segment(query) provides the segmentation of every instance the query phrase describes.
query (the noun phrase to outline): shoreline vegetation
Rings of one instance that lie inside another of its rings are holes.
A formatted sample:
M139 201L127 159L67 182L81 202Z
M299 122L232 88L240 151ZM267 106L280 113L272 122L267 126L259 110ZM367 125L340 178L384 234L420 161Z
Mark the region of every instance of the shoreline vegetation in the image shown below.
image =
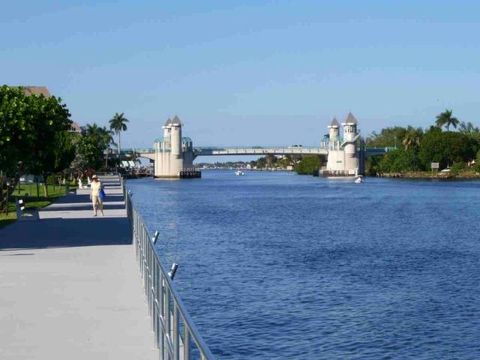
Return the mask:
M480 173L473 171L466 171L457 174L449 172L418 171L414 172L396 173L385 173L373 175L369 175L366 177L374 177L396 179L400 179L437 180L480 180ZM245 167L237 166L222 166L220 163L215 166L205 167L201 169L206 171L217 170L246 170L254 172L297 172L293 169L281 168L254 168L246 169ZM298 175L304 175L303 173Z
M426 180L473 180L477 179L480 180L480 173L473 171L465 171L457 174L449 172L444 173L438 172L433 173L430 171L418 171L416 172L394 173L377 174L376 178L377 177L388 178L411 179Z
M392 147L396 149L381 156L372 156L367 159L365 169L366 175L396 178L429 179L473 179L480 178L480 129L469 122L465 123L453 116L453 111L448 109L438 115L434 124L427 129L417 128L411 126L403 127L396 126L382 129L380 133L374 132L364 140L365 147Z

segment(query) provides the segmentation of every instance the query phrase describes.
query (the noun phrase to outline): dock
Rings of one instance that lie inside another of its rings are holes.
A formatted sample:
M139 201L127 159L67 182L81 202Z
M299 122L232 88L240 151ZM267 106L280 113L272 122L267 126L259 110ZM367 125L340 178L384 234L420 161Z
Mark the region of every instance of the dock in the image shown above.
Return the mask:
M39 221L19 221L0 230L0 345L0 356L1 360L41 359L153 359L159 356L154 340L147 304L132 242L132 234L126 211L120 178L115 177L102 177L106 194L104 214L94 218L88 189L81 189L62 198L39 212Z

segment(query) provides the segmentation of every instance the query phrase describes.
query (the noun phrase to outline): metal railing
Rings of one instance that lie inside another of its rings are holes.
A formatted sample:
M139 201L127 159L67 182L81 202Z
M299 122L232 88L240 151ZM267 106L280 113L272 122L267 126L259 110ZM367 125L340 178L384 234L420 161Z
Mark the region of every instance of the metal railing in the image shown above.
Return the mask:
M265 155L269 154L276 155L294 155L296 154L301 155L305 154L316 155L328 155L328 148L320 147L242 147L220 148L216 147L212 148L202 147L194 147L194 152L195 156L205 156L236 155Z
M124 189L127 213L132 226L132 231L136 254L144 284L150 314L152 318L152 325L155 336L155 342L160 351L160 359L171 360L190 360L197 359L206 360L215 359L196 329L183 304L173 286L172 281L162 265L155 247L156 236L152 238L141 216L132 204L130 193Z

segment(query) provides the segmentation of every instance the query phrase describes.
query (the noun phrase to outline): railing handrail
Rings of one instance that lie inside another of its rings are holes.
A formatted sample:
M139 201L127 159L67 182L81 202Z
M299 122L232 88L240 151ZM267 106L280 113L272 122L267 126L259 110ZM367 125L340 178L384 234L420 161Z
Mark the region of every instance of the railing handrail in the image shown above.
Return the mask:
M149 305L149 310L152 317L154 331L157 345L161 351L161 359L165 358L177 360L181 359L188 360L190 355L190 336L196 346L202 359L215 359L204 340L203 340L186 309L161 262L143 218L133 206L130 194L124 190L128 216L132 224L132 230L137 252L137 256L144 281L145 289ZM178 323L182 319L184 326L183 356L180 356L179 343L181 336L178 330ZM170 301L173 301L173 313L170 309ZM160 274L156 273L156 269L160 270ZM157 298L161 290L161 298ZM165 310L165 302L167 302L167 310Z

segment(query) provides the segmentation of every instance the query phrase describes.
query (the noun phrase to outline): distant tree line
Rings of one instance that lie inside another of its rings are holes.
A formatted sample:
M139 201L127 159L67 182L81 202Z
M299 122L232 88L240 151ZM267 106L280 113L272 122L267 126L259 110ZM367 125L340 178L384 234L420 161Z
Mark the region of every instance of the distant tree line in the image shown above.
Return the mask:
M411 126L405 127L391 127L382 129L380 133L374 133L366 139L366 147L395 147L396 149L389 152L383 156L369 158L367 162L367 172L372 175L390 173L401 173L415 171L430 171L432 163L438 163L441 169L449 167L458 172L464 169L468 166L472 166L476 171L480 171L480 129L469 122L462 122L454 117L451 110L446 110L437 116L435 124L427 129L417 128ZM451 127L457 131L450 131Z
M252 161L250 165L258 169L293 169L297 174L304 175L310 175L317 174L322 164L321 157L314 155L287 155L279 157L274 155L269 154L254 161Z
M322 165L322 161L319 155L305 155L303 156L302 156L299 162L295 165L294 170L297 174L302 175L318 175L318 173Z

